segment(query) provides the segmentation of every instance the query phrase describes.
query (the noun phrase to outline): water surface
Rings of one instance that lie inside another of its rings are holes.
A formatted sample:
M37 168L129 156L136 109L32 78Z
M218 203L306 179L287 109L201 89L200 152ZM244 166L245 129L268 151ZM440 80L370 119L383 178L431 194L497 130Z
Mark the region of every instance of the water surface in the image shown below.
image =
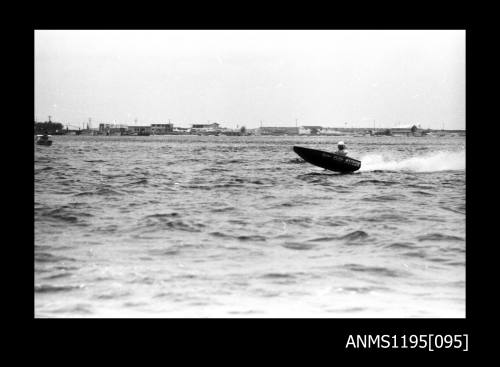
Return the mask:
M465 317L465 141L463 137L251 137L177 136L113 137L55 136L53 147L35 147L35 313L36 317L341 317ZM337 140L345 141L351 157L362 160L361 171L344 175L322 170L302 161L291 149L295 145L333 151Z

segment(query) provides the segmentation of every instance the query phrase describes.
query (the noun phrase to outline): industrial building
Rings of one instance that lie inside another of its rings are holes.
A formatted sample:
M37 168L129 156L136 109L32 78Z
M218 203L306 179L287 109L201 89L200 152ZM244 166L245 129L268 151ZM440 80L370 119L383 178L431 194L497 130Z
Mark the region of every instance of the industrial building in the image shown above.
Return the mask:
M171 123L162 124L156 123L158 124L151 124L151 132L156 135L162 135L167 134L173 132L173 124Z
M150 126L129 126L128 128L128 132L126 132L130 135L142 135L147 136L151 134L152 132L152 127Z
M219 123L211 123L207 124L192 124L191 132L194 133L214 133L218 131L220 127Z
M117 124L112 124L100 123L99 126L99 132L100 134L111 135L120 135L124 134L128 130L128 126L127 125Z
M400 135L405 135L407 136L421 134L421 129L417 125L411 124L409 125L398 126L396 127L390 128L391 135L395 136Z

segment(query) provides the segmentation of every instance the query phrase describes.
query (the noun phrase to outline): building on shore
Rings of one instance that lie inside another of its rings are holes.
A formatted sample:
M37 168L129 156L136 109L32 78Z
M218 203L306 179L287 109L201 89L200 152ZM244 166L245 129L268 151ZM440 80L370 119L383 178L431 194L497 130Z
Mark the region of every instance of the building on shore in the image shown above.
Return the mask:
M191 129L189 128L177 127L173 127L172 134L180 135L183 134L189 134Z
M91 136L102 135L99 130L98 128L88 128L84 130L81 130L81 133L79 135Z
M320 135L339 136L346 135L346 132L341 131L335 128L321 128L321 130L319 132Z
M152 131L152 127L150 126L128 126L127 134L130 135L136 135L147 136L151 135Z
M422 129L418 126L414 124L408 124L410 125L406 125L394 127L389 129L391 133L391 135L396 136L402 136L400 135L407 136L413 136L422 135Z
M220 128L220 135L233 136L238 136L249 135L251 134L247 131L246 127L242 126L241 128Z
M192 124L192 128L197 129L206 129L208 128L217 129L221 126L220 125L219 123L211 123L207 124Z
M220 124L218 123L212 123L208 124L192 124L192 128L190 130L191 133L196 134L216 134L221 131L220 130Z
M275 127L267 126L265 127L261 127L257 129L257 134L260 135L298 135L299 133L299 127Z
M151 124L151 133L155 135L163 135L168 134L173 132L173 124L171 123L166 123L160 124L162 123L157 123L155 124Z
M316 135L320 133L320 132L323 128L320 126L300 126L298 131L299 135Z
M447 130L445 131L453 136L466 136L466 131L464 130Z
M389 129L377 129L375 130L370 130L368 131L370 136L392 136L391 130Z
M99 134L106 135L122 135L126 134L127 130L129 129L127 125L119 124L100 123L99 126Z

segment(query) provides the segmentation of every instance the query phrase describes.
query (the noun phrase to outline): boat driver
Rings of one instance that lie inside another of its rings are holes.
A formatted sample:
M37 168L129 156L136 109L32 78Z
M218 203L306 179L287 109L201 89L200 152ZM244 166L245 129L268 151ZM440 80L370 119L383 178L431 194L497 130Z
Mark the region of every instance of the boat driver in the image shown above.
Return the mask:
M346 151L344 142L343 141L339 141L341 142L338 142L338 149L335 153L335 154L345 156L347 155L347 151Z

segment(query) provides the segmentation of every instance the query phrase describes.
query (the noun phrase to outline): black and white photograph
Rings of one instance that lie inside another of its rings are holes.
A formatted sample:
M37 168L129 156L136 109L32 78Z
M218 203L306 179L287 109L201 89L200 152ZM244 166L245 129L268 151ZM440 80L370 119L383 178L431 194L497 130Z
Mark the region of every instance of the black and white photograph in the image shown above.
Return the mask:
M466 319L466 29L148 29L124 30L34 29L34 318L349 318Z

